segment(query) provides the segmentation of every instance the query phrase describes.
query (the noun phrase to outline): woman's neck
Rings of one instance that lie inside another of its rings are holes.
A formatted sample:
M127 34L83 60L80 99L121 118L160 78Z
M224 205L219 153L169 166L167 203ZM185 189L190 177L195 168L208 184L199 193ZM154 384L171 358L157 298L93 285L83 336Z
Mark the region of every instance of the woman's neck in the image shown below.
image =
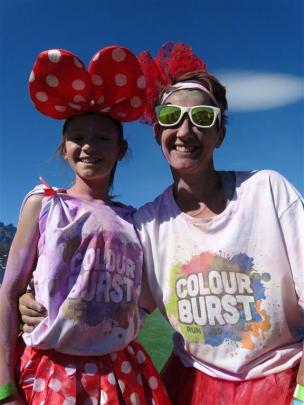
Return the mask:
M205 171L198 176L189 175L183 176L174 176L174 196L177 204L182 211L194 217L203 218L208 218L220 214L226 208L226 198L223 189L220 172L213 170Z

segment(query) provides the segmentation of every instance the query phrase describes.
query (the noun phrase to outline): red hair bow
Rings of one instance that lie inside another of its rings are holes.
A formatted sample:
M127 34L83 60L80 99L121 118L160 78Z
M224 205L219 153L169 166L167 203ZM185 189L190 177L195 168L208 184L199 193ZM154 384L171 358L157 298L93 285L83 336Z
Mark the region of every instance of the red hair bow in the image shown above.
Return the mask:
M41 52L36 59L29 81L30 96L36 108L42 113L50 117L58 119L65 119L71 116L89 111L105 113L120 121L130 121L138 119L143 113L146 100L146 85L144 76L137 58L127 48L119 46L109 46L97 52L93 57L87 69L79 58L69 51L61 49L54 49Z
M155 59L154 60L148 51L144 51L137 56L146 79L147 87L146 91L147 99L146 107L142 117L144 122L152 124L156 121L154 107L160 95L164 90L177 81L181 77L187 73L199 71L206 71L207 69L205 62L192 53L192 48L188 45L182 43L166 42L161 48Z

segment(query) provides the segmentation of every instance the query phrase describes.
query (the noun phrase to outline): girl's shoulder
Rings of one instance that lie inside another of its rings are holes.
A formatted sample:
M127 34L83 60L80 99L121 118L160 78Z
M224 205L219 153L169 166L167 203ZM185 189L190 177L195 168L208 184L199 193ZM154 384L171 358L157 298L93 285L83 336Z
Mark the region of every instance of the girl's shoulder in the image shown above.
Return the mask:
M43 194L30 194L23 202L21 210L22 211L26 206L29 210L30 208L35 209L38 207L42 208L41 207L44 196Z
M20 216L26 206L28 210L34 209L32 210L36 211L38 209L42 210L41 209L43 204L43 200L47 197L51 197L60 193L65 193L65 191L66 190L55 187L50 187L43 184L40 184L36 186L26 194L22 202L20 210Z

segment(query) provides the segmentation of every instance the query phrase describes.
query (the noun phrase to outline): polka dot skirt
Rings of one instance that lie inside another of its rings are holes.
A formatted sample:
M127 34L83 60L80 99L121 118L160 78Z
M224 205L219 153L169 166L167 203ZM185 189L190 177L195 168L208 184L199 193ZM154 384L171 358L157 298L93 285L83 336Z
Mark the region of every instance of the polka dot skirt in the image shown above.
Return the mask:
M19 381L19 386L25 397L28 404L41 405L70 405L74 404L93 405L102 404L117 405L121 404L132 405L165 405L170 404L168 397L159 375L148 355L138 342L133 341L124 350L99 357L91 357L66 355L52 350L46 351L26 347L21 358Z

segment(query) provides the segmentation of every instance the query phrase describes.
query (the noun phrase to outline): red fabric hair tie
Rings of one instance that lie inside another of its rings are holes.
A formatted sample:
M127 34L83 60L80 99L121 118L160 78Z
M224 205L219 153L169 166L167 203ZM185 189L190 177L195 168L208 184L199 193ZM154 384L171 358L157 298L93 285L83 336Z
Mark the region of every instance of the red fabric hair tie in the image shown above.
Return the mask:
M90 111L104 113L120 121L130 121L138 119L143 113L146 100L146 82L140 65L135 55L125 47L119 46L109 46L95 53L87 69L79 58L71 52L61 49L55 49L43 51L38 55L29 79L29 86L30 96L36 108L43 114L56 119L66 119L72 116Z
M155 59L150 54L148 51L144 51L137 56L145 76L147 87L146 91L147 99L146 107L142 117L143 121L150 124L156 123L156 117L154 109L156 103L161 93L177 81L181 77L187 73L199 71L208 71L205 62L192 53L192 48L188 45L181 43L167 42L162 46Z

